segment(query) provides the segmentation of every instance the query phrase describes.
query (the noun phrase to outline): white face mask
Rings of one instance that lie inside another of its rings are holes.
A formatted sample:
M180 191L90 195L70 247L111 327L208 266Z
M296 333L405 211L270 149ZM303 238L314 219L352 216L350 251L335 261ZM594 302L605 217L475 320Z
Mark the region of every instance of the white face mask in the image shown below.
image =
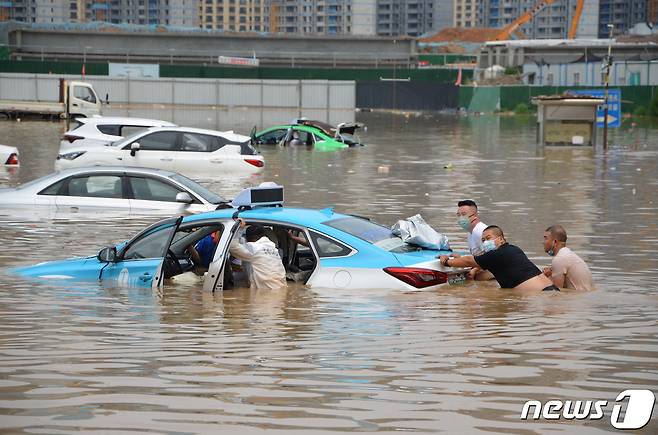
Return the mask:
M482 244L484 252L488 252L496 249L495 241L492 239L482 242L484 243Z

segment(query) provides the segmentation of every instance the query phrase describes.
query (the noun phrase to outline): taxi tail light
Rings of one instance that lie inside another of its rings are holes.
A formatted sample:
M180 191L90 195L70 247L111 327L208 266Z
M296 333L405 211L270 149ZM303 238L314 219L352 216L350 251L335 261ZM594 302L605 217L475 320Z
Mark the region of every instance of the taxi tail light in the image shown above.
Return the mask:
M7 165L19 165L18 153L11 153L5 163Z
M66 134L63 136L63 140L65 140L71 143L75 142L75 141L80 139L84 139L84 137L70 134Z
M386 273L416 288L423 288L445 283L448 281L448 275L447 273L430 269L407 267L388 267L383 269Z
M244 161L254 166L259 168L264 167L264 161L259 159L244 159Z

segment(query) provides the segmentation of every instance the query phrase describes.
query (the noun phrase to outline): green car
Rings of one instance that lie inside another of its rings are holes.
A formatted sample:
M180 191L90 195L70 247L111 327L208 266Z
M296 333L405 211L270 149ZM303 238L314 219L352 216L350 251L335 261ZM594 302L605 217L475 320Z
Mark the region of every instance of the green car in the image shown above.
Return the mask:
M311 146L324 149L338 149L364 145L356 133L357 129L366 127L361 123L342 123L335 127L325 123L318 121L303 119L293 120L292 124L274 126L259 132L252 134L252 143L255 145L279 145L284 146L291 145L293 146L298 145Z

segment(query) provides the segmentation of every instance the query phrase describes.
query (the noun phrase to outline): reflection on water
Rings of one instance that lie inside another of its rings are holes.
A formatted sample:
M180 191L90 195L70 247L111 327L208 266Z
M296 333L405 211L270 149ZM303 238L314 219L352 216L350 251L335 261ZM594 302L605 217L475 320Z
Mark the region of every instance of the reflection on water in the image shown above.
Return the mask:
M654 127L623 128L613 132L614 146L605 154L582 148L536 148L533 119L485 117L358 115L369 127L363 148L323 154L302 148L262 149L267 165L263 174L238 179L218 176L199 180L228 198L243 188L270 179L286 186L286 203L309 207L335 206L337 210L370 216L386 225L417 213L451 238L453 246L463 250L467 244L454 219L456 200L469 197L480 203L483 221L502 226L511 242L520 246L540 265L549 263L540 243L545 227L558 222L567 226L570 246L587 260L595 275L598 292L527 295L498 290L493 283L470 283L433 292L402 293L383 290L352 293L327 289L312 291L297 285L273 293L239 289L219 294L203 293L196 285L171 285L162 290L124 289L88 284L61 286L7 276L6 267L74 255L95 255L101 247L130 237L154 218L117 220L109 216L61 218L0 216L2 283L0 290L0 429L7 432L66 433L76 431L191 433L262 431L289 433L368 431L544 433L551 431L593 433L611 432L610 411L599 421L520 421L519 415L525 400L614 400L623 389L658 389L658 236L658 142ZM3 142L20 148L22 165L16 173L0 173L1 186L14 185L51 172L62 125L42 122L0 123ZM654 434L658 426L657 414L643 431Z

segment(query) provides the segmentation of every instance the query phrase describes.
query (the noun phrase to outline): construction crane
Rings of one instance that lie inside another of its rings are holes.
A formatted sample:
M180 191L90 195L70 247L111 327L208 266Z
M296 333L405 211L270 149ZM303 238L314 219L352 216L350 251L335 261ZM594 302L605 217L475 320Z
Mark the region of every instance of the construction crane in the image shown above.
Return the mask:
M576 37L578 27L583 10L585 0L578 0L576 6L573 17L568 34L568 39L575 39Z
M498 41L503 40L508 40L516 32L518 28L529 21L546 6L551 4L556 0L540 0L530 9L528 10L511 23L503 28L494 39L494 40Z

